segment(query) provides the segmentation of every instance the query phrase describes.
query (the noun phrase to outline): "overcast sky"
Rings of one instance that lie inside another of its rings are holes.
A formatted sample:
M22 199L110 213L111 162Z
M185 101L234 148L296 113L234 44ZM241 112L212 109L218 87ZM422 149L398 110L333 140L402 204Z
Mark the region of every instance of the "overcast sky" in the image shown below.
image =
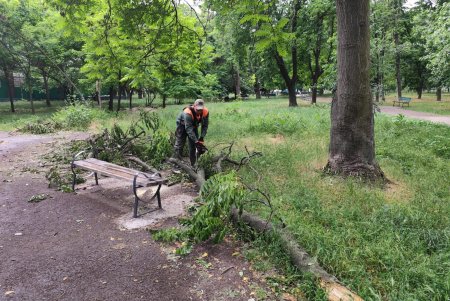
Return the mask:
M417 0L407 0L405 5L406 7L410 7L414 6L414 5L416 1Z

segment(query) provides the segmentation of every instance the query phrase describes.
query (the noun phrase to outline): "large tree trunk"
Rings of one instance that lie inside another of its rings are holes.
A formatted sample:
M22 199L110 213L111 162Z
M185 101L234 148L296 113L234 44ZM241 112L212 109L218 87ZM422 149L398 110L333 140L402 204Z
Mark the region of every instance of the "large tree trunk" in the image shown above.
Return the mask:
M131 111L132 107L132 101L133 91L134 90L130 89L129 94L129 108Z
M31 106L32 113L34 116L35 112L34 101L33 102L32 91L33 93L32 89L31 80L29 79L28 85L29 95L29 99Z
M122 88L122 84L120 83L121 77L121 70L119 70L118 77L119 80L118 85L118 101L117 112L119 112L121 108L121 103L122 91L123 93Z
M162 96L163 100L162 98L162 107L165 108L166 106L166 101L167 97L164 93Z
M256 96L256 99L261 99L261 84L259 80L259 78L256 74L255 79L255 83L254 88Z
M289 98L289 105L290 107L294 107L298 106L296 98L296 88L297 74L295 71L292 78L290 78L286 65L283 58L281 56L277 51L274 51L274 56L276 60L278 66L283 79L288 90ZM294 57L295 56L296 58L296 54L292 56Z
M4 70L5 78L7 82L8 95L10 103L12 113L15 113L14 99L14 80L13 73L6 69L6 68L2 69Z
M287 87L289 95L289 106L292 107L296 107L298 106L296 96L296 83L291 81L288 85Z
M395 55L395 68L396 74L397 94L398 98L402 97L402 92L401 71L401 64L400 51L399 49L400 45L399 30L398 28L399 24L398 20L399 21L402 5L403 0L395 0L394 3L395 14L394 19L394 33Z
M100 80L97 80L96 83L96 90L97 102L100 109L102 107L101 90L101 84Z
M439 101L443 100L442 99L442 88L440 87L438 87L436 91L436 96L437 96L436 100Z
M114 93L114 87L112 86L110 86L109 91L109 100L108 109L109 111L113 111L113 107Z
M317 83L313 83L312 91L311 100L311 104L316 104L317 100Z
M46 106L49 107L51 106L50 99L50 95L48 83L48 75L46 71L45 70L41 70L41 73L43 78L44 84L44 88L46 96Z
M397 33L394 34L394 38L396 49L395 60L396 78L397 90L397 94L398 98L402 97L402 91L401 72L401 62L399 50L398 51L399 45L399 34Z
M239 68L238 66L235 66L235 98L237 99L241 94L241 84Z
M416 90L418 97L418 99L421 99L422 97L422 88L420 87L419 86Z
M332 102L329 156L326 170L334 174L362 177L368 179L375 179L385 177L375 160L374 125L373 105L371 95L369 79L370 46L369 29L369 0L337 0L338 40L338 55L337 59L338 67L337 92Z

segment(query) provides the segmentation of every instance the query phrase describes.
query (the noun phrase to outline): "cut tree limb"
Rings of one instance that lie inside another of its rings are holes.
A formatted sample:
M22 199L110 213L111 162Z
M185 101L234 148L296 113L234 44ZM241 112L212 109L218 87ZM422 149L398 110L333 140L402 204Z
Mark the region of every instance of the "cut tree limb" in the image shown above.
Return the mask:
M147 169L144 171L150 171L154 173L159 173L159 171L155 168L149 165L138 158L134 156L126 156L125 158L128 160L133 162L139 165L145 169Z
M321 287L326 291L328 300L333 301L364 301L361 297L340 283L338 279L324 270L311 256L296 243L296 239L285 229L278 228L271 223L258 217L245 212L240 215L238 210L234 208L231 213L232 220L235 222L242 221L247 224L252 228L260 232L267 232L272 231L279 234L281 241L288 253L294 265L301 271L311 273L320 280ZM239 162L229 158L231 151L232 143L229 147L225 148L229 152L222 152L222 154L211 159L216 163L216 169L221 172L222 168L221 163L225 161L236 165L238 169L249 162L253 156L261 156L261 153L255 152L251 153L247 151L248 156L244 157ZM203 169L196 171L190 166L175 158L171 158L167 161L177 165L181 168L193 178L200 190L205 181L205 175Z
M202 169L197 172L190 166L182 161L178 159L174 158L170 158L169 157L168 162L175 164L185 171L190 177L194 179L198 187L201 188L203 185L205 181L204 169L203 171Z
M264 232L273 231L279 234L281 241L288 253L294 265L302 271L311 273L316 277L320 279L320 285L326 292L330 301L363 301L363 299L355 293L346 287L342 285L336 277L326 272L308 253L298 246L293 236L284 229L278 228L271 223L251 214L244 212L240 215L238 210L234 208L231 213L232 220L235 222L242 221L247 224L252 228L260 232Z

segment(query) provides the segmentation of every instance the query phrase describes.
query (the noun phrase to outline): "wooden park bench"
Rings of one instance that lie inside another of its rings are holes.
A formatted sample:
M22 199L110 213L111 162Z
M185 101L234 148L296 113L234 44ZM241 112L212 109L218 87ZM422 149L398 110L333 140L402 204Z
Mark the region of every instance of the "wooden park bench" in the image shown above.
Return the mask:
M397 102L398 104L398 105L402 107L407 104L409 108L410 101L411 103L412 98L408 97L399 97L398 99L393 101L393 106L395 106Z
M157 190L150 200L157 198L159 209L162 209L161 203L160 190L161 186L167 182L167 180L163 179L159 173L146 173L134 170L94 158L90 158L81 160L75 160L84 152L80 152L74 156L71 164L71 168L73 175L72 189L75 191L76 177L75 168L78 168L94 172L96 185L98 185L98 175L102 175L108 177L112 177L123 180L133 185L133 192L135 196L135 199L133 211L133 218L137 217L138 206L140 199L137 194L137 189L141 187L158 186Z

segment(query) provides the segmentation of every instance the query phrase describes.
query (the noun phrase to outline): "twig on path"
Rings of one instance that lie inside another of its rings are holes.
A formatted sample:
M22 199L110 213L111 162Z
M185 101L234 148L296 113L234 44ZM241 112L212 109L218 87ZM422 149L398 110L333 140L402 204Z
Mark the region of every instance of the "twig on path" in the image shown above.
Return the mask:
M236 267L232 266L231 266L227 268L220 274L222 275L226 273L230 270Z

